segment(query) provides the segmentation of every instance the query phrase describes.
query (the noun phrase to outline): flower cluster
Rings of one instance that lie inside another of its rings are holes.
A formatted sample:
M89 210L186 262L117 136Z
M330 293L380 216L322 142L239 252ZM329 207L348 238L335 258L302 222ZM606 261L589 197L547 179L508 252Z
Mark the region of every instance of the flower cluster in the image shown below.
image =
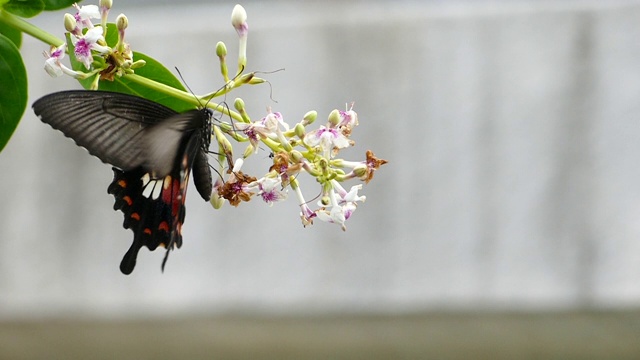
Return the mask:
M65 74L78 79L86 79L98 74L91 85L91 89L97 89L99 80L111 80L122 75L132 73L134 69L144 65L144 60L134 61L129 44L125 42L125 31L128 26L128 19L123 13L118 16L115 24L118 34L118 42L111 48L104 39L108 28L107 23L108 14L112 6L112 0L100 0L99 6L94 5L74 6L77 12L73 15L68 13L64 15L64 25L68 35L67 42L57 47L53 47L49 53L45 52L45 69L50 76L55 77ZM74 60L83 65L86 71L72 70L61 62L69 46ZM92 19L99 19L101 24L93 24Z
M367 183L372 179L375 171L387 161L377 158L369 149L363 161L349 161L339 158L340 151L355 145L350 135L358 124L358 116L351 104L343 110L334 110L328 115L327 122L316 129L309 129L319 115L311 110L292 126L286 123L282 114L268 109L267 115L254 122L245 109L244 101L240 98L234 99L234 110L210 100L226 95L236 88L246 84L260 84L265 81L251 73L244 73L247 63L246 49L249 30L246 12L242 6L236 5L232 13L231 22L238 35L239 41L238 66L234 76L230 76L226 62L227 52L226 45L220 41L216 46L216 54L220 63L220 71L225 83L219 90L209 94L193 97L196 104L202 104L225 115L212 126L212 142L218 144L219 177L214 184L211 204L218 210L226 202L234 206L258 198L270 205L286 199L289 188L294 192L300 207L300 216L304 226L313 224L314 219L337 224L345 231L346 222L366 197L358 194L363 185L358 184L346 189L342 184L349 180L358 180ZM50 75L55 76L65 74L80 78L96 75L92 87L97 88L98 80L112 80L117 76L126 76L144 62L133 62L130 47L123 39L128 20L123 14L117 18L118 42L114 47L109 47L105 41L106 19L112 4L111 0L100 0L100 5L75 6L78 13L65 15L65 27L68 32L67 43L48 52L45 68ZM258 178L243 172L242 167L247 159L258 152L261 147L267 147L271 153L271 162L265 174ZM73 48L73 56L88 72L75 71L64 66L60 61L64 56L67 45ZM311 202L306 200L301 189L301 180L311 175L318 187L315 191L316 197ZM169 95L179 94L182 99L191 96L172 88L158 87ZM235 156L231 139L239 145L246 144L241 156ZM91 19L100 19L100 25L93 25Z
M307 127L313 123L317 116L316 111L311 111L292 127L285 123L280 112L270 112L260 120L233 123L226 127L232 129L236 140L249 142L242 158L235 161L226 181L216 182L212 204L217 208L221 207L225 200L236 207L243 201L249 201L255 195L270 205L287 198L287 190L290 186L295 193L301 209L300 215L303 225L311 225L315 219L337 224L346 229L345 223L357 208L358 203L365 201L366 197L357 194L362 188L362 184L354 185L347 191L340 183L352 179L358 179L367 183L371 180L375 171L387 161L375 157L372 151L367 151L365 161L348 161L337 158L339 151L355 145L354 141L350 139L351 132L358 124L358 114L350 107L345 111L335 110L329 114L327 123L314 130L307 132ZM266 174L259 179L245 174L240 171L245 159L255 153L259 142L269 147L273 154L273 163ZM305 199L300 184L302 174L312 175L320 186L317 208L313 209ZM232 159L232 150L227 139L215 124L216 138L227 159ZM240 113L244 112L244 103L236 99L235 106Z

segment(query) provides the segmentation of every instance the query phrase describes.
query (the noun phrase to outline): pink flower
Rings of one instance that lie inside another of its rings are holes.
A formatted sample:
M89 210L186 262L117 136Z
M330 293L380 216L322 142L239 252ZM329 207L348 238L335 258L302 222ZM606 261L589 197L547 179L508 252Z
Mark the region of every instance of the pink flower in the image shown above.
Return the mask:
M95 27L88 30L84 36L76 41L74 53L77 60L85 65L85 68L90 69L93 60L92 49L102 54L111 50L108 47L100 45L97 42L104 39L102 35L103 31L102 27Z
M269 138L274 140L279 138L279 127L282 126L285 131L289 130L288 124L284 122L281 113L277 112L273 113L270 112L269 114L260 120L249 124L247 123L239 123L235 126L246 135L256 152L258 151L258 144L261 139Z
M101 13L99 7L95 5L89 5L79 6L76 4L72 5L77 9L77 13L74 16L77 22L83 26L90 29L93 28L93 24L92 24L90 19L101 19Z
M305 141L310 147L320 146L323 150L328 151L332 150L334 148L342 149L350 146L349 140L338 130L334 128L329 128L322 125L319 129L309 132L305 137Z
M249 185L252 188L257 188L257 195L261 197L265 202L271 206L276 202L284 200L287 198L287 193L285 189L282 189L282 183L279 177L274 178L270 177L264 177Z
M47 73L52 77L57 77L63 74L69 75L73 77L77 77L78 73L70 69L62 64L60 60L64 58L66 49L66 43L58 47L52 47L50 54L46 52L44 54L46 58L44 68Z

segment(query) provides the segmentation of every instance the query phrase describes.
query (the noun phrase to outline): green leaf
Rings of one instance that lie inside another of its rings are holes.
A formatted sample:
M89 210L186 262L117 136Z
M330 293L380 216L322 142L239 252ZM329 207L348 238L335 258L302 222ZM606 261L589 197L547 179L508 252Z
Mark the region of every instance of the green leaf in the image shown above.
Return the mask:
M98 88L101 90L125 93L140 96L145 98L162 104L176 111L181 112L195 108L193 104L177 99L166 94L129 80L125 77L115 78L114 81L100 80ZM142 53L137 52L133 52L133 61L145 60L146 65L135 70L135 74L180 90L185 91L185 89L181 82L169 70L156 60ZM71 64L72 68L77 71L87 72L88 70L73 55L74 47L69 35L67 33L67 43L69 51ZM117 44L118 38L118 31L114 23L109 23L107 26L107 34L105 38L108 45L113 48ZM93 77L88 79L78 80L85 89L89 89L95 78Z
M0 151L5 147L13 133L26 109L27 101L27 74L20 54L18 49L12 41L5 36L0 34L0 85L0 121Z
M70 7L72 4L81 2L79 0L44 0L44 10L47 11L59 10L65 8Z
M101 81L99 85L99 90L113 91L137 95L162 104L178 112L183 112L194 108L193 104L180 100L158 91L128 80L126 77L116 78L113 82L107 81ZM185 89L181 82L166 68L156 60L144 54L135 51L133 54L134 61L141 60L146 60L146 65L135 70L135 74L146 78L172 87L184 91Z
M11 0L3 5L3 9L13 14L21 17L28 18L32 17L38 14L43 11L45 6L43 0Z
M20 48L21 44L22 37L22 33L14 28L7 25L3 22L0 21L0 33L8 38L15 44L17 48Z

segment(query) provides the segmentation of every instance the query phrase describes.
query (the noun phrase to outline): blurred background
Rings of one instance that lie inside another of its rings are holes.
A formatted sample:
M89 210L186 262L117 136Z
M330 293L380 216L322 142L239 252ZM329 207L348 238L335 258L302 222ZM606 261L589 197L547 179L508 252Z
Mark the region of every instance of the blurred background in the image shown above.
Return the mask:
M122 228L122 214L112 210L113 198L105 191L112 178L112 169L27 112L0 160L0 358L40 357L169 358L181 357L318 358L639 358L640 346L640 148L640 1L443 1L244 2L249 24L248 71L258 71L270 84L240 89L225 100L243 97L254 120L263 116L269 105L293 124L311 109L318 110L320 125L331 110L354 101L361 125L355 130L356 150L343 153L346 158L360 161L368 148L389 162L362 191L367 200L347 223L347 231L323 222L303 229L294 197L271 208L257 202L215 210L189 189L183 248L172 252L164 273L159 270L164 251L141 251L134 274L124 277L117 268L132 239L132 232ZM133 49L155 57L169 68L178 67L193 92L206 93L223 85L215 52L216 41L226 42L231 66L237 55L237 37L229 19L234 3L195 1L115 1L110 20L123 11L129 18L127 37ZM50 92L80 87L73 79L49 77L43 70L43 44L25 36L22 49L29 76L29 103ZM56 36L63 37L62 11L30 20ZM318 194L313 179L301 179L308 199ZM249 160L266 169L269 152L263 151Z

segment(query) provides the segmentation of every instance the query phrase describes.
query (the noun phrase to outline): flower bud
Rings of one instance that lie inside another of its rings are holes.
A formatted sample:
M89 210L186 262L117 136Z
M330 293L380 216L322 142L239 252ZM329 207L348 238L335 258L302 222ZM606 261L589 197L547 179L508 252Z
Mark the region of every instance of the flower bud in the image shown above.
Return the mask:
M223 205L225 201L225 199L220 196L216 194L213 194L211 197L210 202L215 210L220 209Z
M221 41L216 44L216 55L219 57L225 57L227 54L227 49L225 44Z
M125 30L128 26L128 19L124 14L120 14L117 18L116 21L116 25L118 30L121 31Z
M339 110L335 109L329 114L328 120L330 127L334 127L338 125L341 121L341 119Z
M142 59L141 59L132 63L130 67L131 69L135 69L143 67L145 64L146 66L146 61Z
M302 125L305 126L312 124L316 119L317 117L317 112L314 110L313 110L306 113L303 118Z
M359 178L363 179L363 180L367 178L369 172L367 167L364 163L363 165L356 166L353 170L353 173Z
M113 1L111 0L100 0L99 2L99 6L102 8L107 9L111 9L112 7Z
M252 85L256 85L264 83L266 81L263 79L255 76L251 78L251 79L248 83Z
M248 157L256 152L254 146L250 143L246 148L243 154L243 158L248 158Z
M255 74L253 73L248 73L243 75L237 80L238 84L245 84L251 81Z
M220 149L221 149L225 156L229 157L232 156L233 152L232 146L228 139L226 138L218 126L213 126L213 130Z
M247 14L245 9L240 5L236 4L232 12L231 19L232 26L233 26L241 37L245 35L248 30L248 26L246 22L247 18Z
M67 12L64 16L64 26L67 31L71 33L75 33L77 26L77 22L74 16L68 13Z
M299 163L304 160L304 157L300 151L296 150L292 150L290 153L290 157L293 163Z
M302 123L297 123L294 129L295 134L301 139L303 139L305 135L305 128Z
M240 98L236 98L234 101L234 108L239 111L243 111L245 107L244 101Z

